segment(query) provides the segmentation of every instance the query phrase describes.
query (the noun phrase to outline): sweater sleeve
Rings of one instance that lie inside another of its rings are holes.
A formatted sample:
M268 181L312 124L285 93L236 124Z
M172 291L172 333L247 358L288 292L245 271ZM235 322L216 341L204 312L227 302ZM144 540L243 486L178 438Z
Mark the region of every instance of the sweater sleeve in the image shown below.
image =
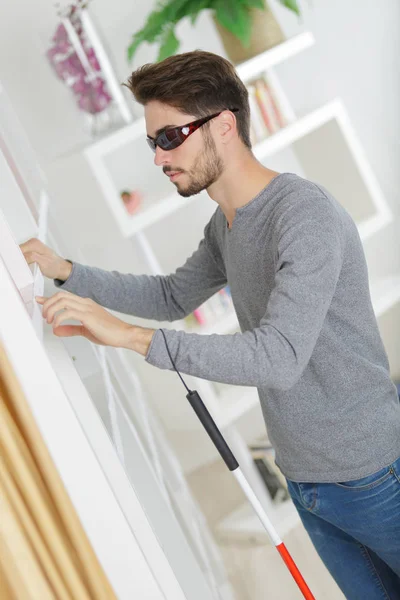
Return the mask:
M59 280L54 280L55 285L61 290L70 292L82 297L88 297L106 308L134 316L162 321L171 321L183 318L227 284L222 262L216 256L216 252L211 249L214 245L211 235L211 220L204 229L204 236L197 249L182 267L178 268L175 273L165 276L156 276L125 274L115 271L109 271L74 263L70 277L63 283Z
M202 335L171 330L164 330L169 348L178 370L184 373L206 379L229 384L272 388L284 390L290 389L300 377L311 357L333 297L342 265L342 227L335 209L322 197L318 202L299 202L284 212L276 225L278 255L275 277L275 284L268 301L266 313L257 328L245 332L228 335ZM146 357L146 362L163 369L173 369L162 334L159 329L154 335Z

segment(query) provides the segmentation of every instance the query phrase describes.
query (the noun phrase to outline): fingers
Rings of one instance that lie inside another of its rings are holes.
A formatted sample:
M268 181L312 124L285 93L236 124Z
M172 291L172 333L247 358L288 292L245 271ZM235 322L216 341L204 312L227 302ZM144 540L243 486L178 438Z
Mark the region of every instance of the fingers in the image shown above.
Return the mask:
M43 256L43 251L45 246L38 238L32 238L19 246L28 264L28 265L36 263L40 264L41 259Z
M27 261L28 265L35 263L39 263L41 257L38 253L31 251L27 252L24 252L24 256L26 261Z
M46 319L49 324L53 322L55 314L59 311L64 310L65 315L65 308L85 312L89 309L91 302L89 299L77 296L68 292L59 292L49 298L37 296L36 301L43 306L42 316Z
M25 242L21 244L20 243L20 248L24 255L27 253L31 252L35 252L39 253L43 250L45 246L39 239L35 238L31 238Z
M62 325L58 327L54 330L54 334L59 337L85 336L84 335L84 330L83 326L79 325Z
M53 331L57 330L58 327L64 322L71 319L77 320L82 322L85 318L85 312L76 308L68 308L68 309L58 313L54 318L53 323ZM72 327L70 326L63 326L66 327ZM75 335L80 335L76 333Z

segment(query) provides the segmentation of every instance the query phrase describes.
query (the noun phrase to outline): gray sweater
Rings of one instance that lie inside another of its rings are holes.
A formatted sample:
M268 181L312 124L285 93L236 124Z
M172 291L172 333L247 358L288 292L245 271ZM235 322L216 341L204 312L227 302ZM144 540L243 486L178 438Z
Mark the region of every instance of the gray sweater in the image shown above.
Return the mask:
M94 300L105 307L138 317L172 321L183 318L228 283L242 332L229 335L203 335L165 329L169 348L178 370L205 379L231 384L257 387L269 437L276 451L276 462L288 479L307 482L335 482L364 477L389 464L400 455L400 406L395 387L390 378L388 361L380 336L370 297L367 268L358 230L347 212L325 189L293 174L282 173L246 205L237 210L231 230L219 206L207 225L198 248L182 267L169 276L139 276L106 271L74 263L71 276L60 288ZM147 362L162 369L172 369L161 331L157 329L146 357Z

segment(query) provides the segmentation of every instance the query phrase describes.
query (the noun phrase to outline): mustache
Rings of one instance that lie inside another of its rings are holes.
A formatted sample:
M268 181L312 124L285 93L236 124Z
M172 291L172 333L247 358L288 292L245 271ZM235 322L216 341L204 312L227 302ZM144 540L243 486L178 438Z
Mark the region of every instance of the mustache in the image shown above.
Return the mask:
M169 172L184 172L184 170L178 168L174 168L169 166L164 166L163 169L164 174L168 173Z

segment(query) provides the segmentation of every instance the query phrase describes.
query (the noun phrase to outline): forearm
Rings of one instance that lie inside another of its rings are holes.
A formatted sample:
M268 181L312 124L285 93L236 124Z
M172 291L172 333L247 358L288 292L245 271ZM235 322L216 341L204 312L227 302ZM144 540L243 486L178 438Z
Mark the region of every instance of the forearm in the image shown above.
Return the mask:
M290 344L286 343L281 334L272 327L266 327L231 335L202 335L164 329L169 350L178 370L184 373L212 381L236 385L290 389L301 372L302 368ZM167 350L164 338L160 330L156 330L151 337L146 358L146 362L162 369L173 369Z
M114 271L109 272L98 268L85 266L77 263L73 263L72 270L67 280L62 284L55 282L61 291L68 291L82 297L90 298L102 306L109 309L143 318L171 321L185 317L185 310L176 303L169 289L168 277L125 274Z
M226 285L226 277L216 264L213 257L205 246L204 242L201 242L197 251L180 267L173 274L164 276L159 275L153 276L143 275L123 274L116 271L107 271L74 263L71 274L63 284L55 283L61 290L71 292L79 296L90 298L99 304L109 309L143 318L154 319L160 321L172 321L184 318L216 292Z

